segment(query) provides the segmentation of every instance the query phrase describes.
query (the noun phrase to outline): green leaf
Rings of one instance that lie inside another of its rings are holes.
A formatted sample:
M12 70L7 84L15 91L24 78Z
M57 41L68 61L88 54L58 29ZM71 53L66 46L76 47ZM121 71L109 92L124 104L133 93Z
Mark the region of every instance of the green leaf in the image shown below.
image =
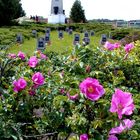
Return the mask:
M12 135L11 136L14 140L18 140L18 138L16 136Z

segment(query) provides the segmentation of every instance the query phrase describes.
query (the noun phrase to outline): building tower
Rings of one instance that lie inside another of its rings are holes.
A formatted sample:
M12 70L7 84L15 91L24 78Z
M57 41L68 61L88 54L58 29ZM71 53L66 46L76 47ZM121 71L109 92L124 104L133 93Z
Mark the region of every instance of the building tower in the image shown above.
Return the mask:
M52 0L51 3L51 13L49 17L48 18L48 23L54 24L61 23L65 23L66 16L65 15L63 8L63 0Z

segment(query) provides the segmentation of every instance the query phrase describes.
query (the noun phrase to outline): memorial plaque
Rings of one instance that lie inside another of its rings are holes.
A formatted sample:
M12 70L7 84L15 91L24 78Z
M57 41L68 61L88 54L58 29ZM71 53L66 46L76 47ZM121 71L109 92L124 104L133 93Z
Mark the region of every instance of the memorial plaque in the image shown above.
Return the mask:
M73 45L74 43L74 45L79 44L80 40L80 35L79 34L75 34L74 37Z
M84 37L83 40L83 46L89 45L90 43L90 38L88 37Z
M66 32L69 32L69 27L66 27Z
M47 28L46 31L46 33L50 34L50 28Z
M38 39L37 42L37 50L44 50L45 48L45 39L42 37Z
M89 37L89 35L87 31L84 33L84 37Z
M23 39L22 34L17 34L16 41L18 43L22 44L23 43Z
M69 31L69 35L72 35L73 34L73 30L71 28Z
M32 33L33 37L37 37L37 31L36 30L32 30Z
M107 40L107 37L104 33L101 37L100 44L103 45L104 45Z
M50 34L48 33L46 33L45 38L45 43L50 43Z
M94 31L91 31L90 36L94 36L95 32L94 34Z
M61 39L63 38L63 31L58 31L58 38Z

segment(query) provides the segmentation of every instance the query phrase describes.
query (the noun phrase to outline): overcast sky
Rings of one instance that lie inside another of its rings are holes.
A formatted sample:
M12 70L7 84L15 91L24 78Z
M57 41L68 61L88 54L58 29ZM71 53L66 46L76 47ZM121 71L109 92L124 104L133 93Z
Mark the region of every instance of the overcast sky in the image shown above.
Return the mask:
M107 18L108 19L120 19L129 20L136 19L140 19L140 0L81 0L81 3L85 12L86 18L89 19ZM22 6L25 11L27 16L34 15L42 16L46 18L50 13L51 4L51 0L21 0ZM63 0L63 8L65 11L67 17L69 17L70 10L75 0Z

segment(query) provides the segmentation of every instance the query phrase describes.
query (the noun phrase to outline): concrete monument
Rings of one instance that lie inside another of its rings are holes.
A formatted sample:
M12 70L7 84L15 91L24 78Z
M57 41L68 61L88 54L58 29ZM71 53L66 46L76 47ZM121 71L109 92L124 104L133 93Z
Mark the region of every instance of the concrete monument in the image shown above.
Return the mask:
M52 0L51 5L51 13L49 17L48 18L48 23L54 24L61 23L65 23L65 19L66 19L65 13L63 9L63 0Z

